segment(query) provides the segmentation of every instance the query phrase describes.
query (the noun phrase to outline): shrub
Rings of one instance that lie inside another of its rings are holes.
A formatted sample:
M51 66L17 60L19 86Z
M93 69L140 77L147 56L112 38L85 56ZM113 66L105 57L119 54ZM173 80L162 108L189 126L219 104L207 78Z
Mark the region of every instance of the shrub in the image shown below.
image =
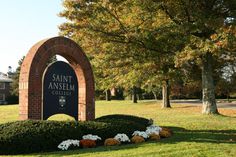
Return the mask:
M89 134L97 135L103 139L96 144L103 144L104 140L108 138L114 137L117 133L124 133L130 137L135 130L145 130L148 124L149 120L142 118L133 116L119 115L112 115L99 118L93 121L80 122L70 121L66 122L50 121L43 121L33 120L19 121L3 124L0 125L0 154L17 154L38 152L53 151L58 150L57 146L63 141L70 139L82 139L82 136Z
M18 104L19 102L19 97L14 95L10 95L12 96L9 96L6 98L7 104Z
M106 138L114 137L117 133L123 133L130 137L132 137L132 133L136 130L146 130L146 127L149 126L149 120L147 119L135 116L127 115L116 114L114 115L109 115L98 118L94 121L101 122L103 122L109 125L109 130L102 130L107 133L104 135ZM136 129L137 128L139 129Z
M75 147L79 147L80 145L80 141L78 140L74 140L68 139L68 140L61 142L58 146L59 149L63 150L67 150L72 147L74 148Z
M163 132L164 131L168 131L172 136L173 132L171 129L165 127L162 127Z
M70 122L66 122L44 121L34 121L29 120L25 121L19 121L0 125L0 154L12 154L25 153L38 152L47 150L48 151L57 150L57 145L63 141L69 139L78 139L83 135L79 128L77 129L76 123Z
M145 118L135 116L129 115L117 114L113 114L115 115L108 115L97 118L95 121L105 122L109 122L118 121L116 120L121 121L127 121L141 124L146 126L146 127L150 125L151 125L150 122L151 121Z
M121 142L130 142L130 141L129 137L125 134L118 134L113 138Z
M145 139L141 136L134 136L131 138L131 142L137 144L135 143L140 143L145 142Z
M101 137L100 137L96 135L88 134L89 135L85 135L81 138L85 139L94 140L94 141L101 140Z
M91 148L96 147L96 142L94 140L86 139L82 139L84 140L80 140L80 146L83 148Z
M160 137L167 138L171 136L171 133L170 132L166 130L162 130L161 132L160 130L160 135L159 133Z
M104 145L107 146L111 146L120 145L120 141L117 140L113 138L109 138L105 140Z
M150 136L145 132L147 131L136 131L131 135L136 136L140 136L146 139Z
M162 129L161 127L154 125L150 125L152 126L148 126L146 131L145 131L147 135L156 134L158 135L159 133Z
M160 139L160 135L158 135L154 133L149 135L149 139L155 141L159 141Z

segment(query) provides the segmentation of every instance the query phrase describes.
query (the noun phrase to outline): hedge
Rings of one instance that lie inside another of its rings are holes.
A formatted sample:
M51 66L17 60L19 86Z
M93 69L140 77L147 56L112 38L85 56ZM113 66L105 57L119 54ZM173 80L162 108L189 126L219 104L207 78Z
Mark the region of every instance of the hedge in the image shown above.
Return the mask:
M124 133L131 137L132 133L136 130L145 130L149 124L149 120L144 118L126 115L107 115L109 116L104 116L94 120L94 121L77 122L75 121L45 121L33 120L19 121L2 124L0 126L0 154L20 154L40 152L54 151L58 150L57 145L61 142L68 139L81 139L83 135L92 134L100 136L102 139L101 143L107 138L114 137L118 133Z

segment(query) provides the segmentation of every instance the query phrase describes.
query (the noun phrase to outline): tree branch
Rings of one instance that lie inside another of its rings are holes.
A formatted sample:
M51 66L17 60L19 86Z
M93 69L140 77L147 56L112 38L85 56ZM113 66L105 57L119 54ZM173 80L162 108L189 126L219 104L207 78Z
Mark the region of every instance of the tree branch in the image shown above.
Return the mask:
M163 11L167 14L172 21L179 25L182 25L182 22L175 19L173 15L171 15L171 14L168 10L164 5L165 4L161 4L161 6L160 6Z
M121 30L122 28L124 32L127 32L126 28L120 20L118 16L113 14L110 10L102 6L100 7L104 9L104 11L105 11L115 19L119 24L121 28Z
M187 21L191 23L195 21L193 21L191 19L191 17L186 3L182 0L180 0L185 12L186 18L187 16Z

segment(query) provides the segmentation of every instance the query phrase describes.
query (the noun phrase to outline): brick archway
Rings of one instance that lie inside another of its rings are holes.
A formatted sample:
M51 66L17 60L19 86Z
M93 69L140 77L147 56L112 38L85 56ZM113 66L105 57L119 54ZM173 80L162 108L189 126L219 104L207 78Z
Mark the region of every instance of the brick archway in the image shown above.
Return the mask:
M79 120L91 120L95 118L95 113L94 90L94 81L93 72L90 63L88 59L80 47L73 41L67 38L63 37L53 37L55 38L46 39L41 41L37 43L30 49L23 62L21 67L19 83L19 112L21 120L30 119L42 119L42 80L43 74L47 66L47 63L52 56L56 55L60 55L67 59L69 63L75 71L77 78L79 86L78 99L79 104L78 105L79 112L78 114Z

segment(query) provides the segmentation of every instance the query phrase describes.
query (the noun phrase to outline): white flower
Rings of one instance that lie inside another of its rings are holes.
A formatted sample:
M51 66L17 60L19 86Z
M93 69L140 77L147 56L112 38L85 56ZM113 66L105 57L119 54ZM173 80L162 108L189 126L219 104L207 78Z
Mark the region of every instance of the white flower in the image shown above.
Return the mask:
M68 150L68 149L71 145L76 146L80 147L79 146L80 141L78 140L74 140L68 139L68 140L61 142L58 146L59 149L64 150Z
M151 125L145 128L148 130L149 129L153 129L161 131L162 129L162 128L156 125Z
M121 142L130 142L130 141L129 137L125 134L124 133L122 134L118 134L113 138Z
M131 135L136 136L141 136L146 139L147 138L150 136L144 131L136 131Z
M161 127L153 125L151 125L146 128L146 132L148 135L155 134L159 135L159 132L163 129Z
M86 139L97 141L95 140L101 140L101 137L97 136L98 135L87 134L89 135L85 135L81 138Z

